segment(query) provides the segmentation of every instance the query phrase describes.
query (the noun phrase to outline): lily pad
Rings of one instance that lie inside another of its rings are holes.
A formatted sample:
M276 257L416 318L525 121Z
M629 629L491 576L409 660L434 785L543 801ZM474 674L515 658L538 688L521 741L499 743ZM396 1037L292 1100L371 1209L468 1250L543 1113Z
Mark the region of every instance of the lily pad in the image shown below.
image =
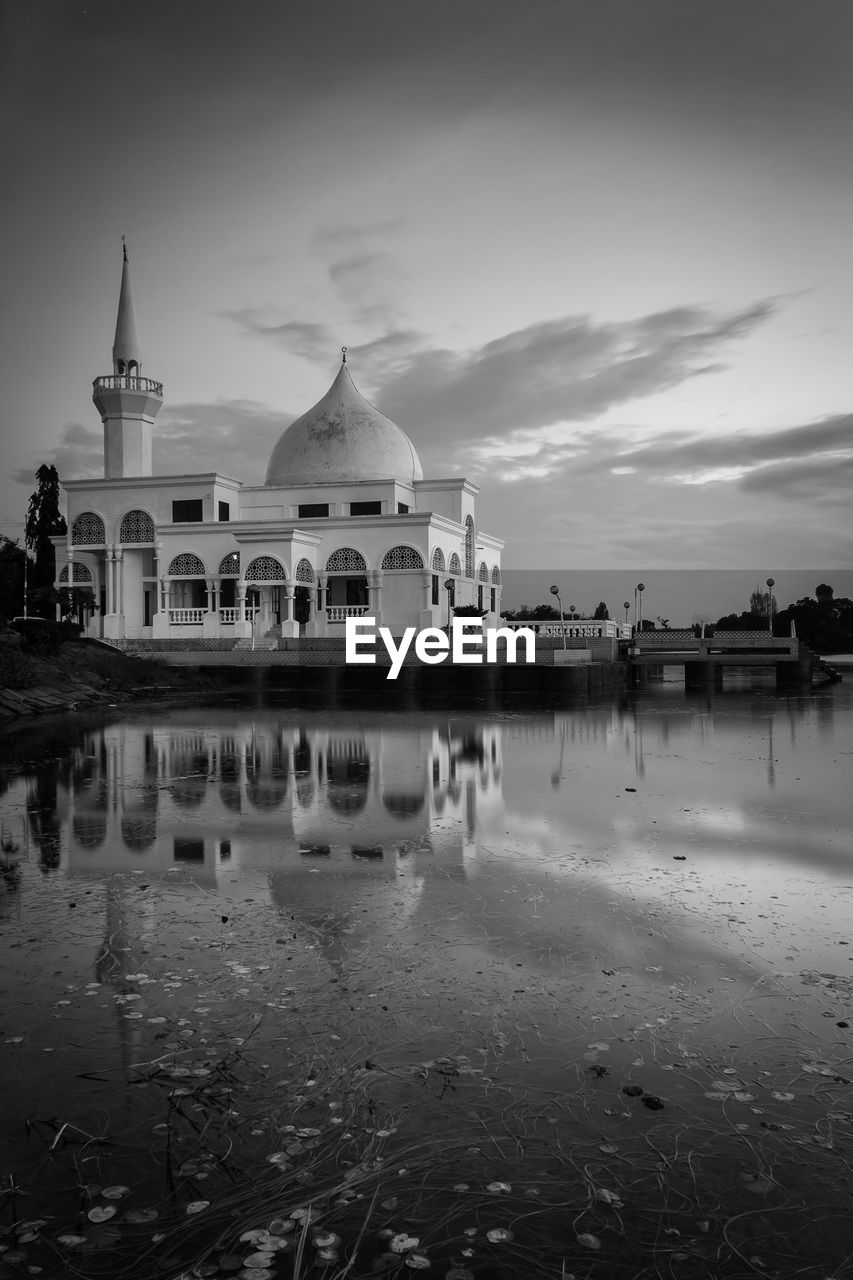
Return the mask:
M577 1242L585 1248L593 1250L600 1250L602 1246L599 1238L591 1233L583 1233L576 1235Z

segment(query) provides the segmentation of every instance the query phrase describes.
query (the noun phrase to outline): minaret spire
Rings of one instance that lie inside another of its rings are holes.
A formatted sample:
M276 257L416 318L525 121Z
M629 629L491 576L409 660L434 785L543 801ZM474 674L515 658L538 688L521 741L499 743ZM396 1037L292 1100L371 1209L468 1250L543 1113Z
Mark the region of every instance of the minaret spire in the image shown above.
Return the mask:
M113 370L115 374L139 376L141 372L141 351L135 317L130 281L129 262L125 237L122 235L123 249L123 261L120 294L113 348Z
M132 298L126 240L122 235L123 248L121 286L113 349L113 373L96 378L93 384L93 400L103 422L104 434L104 474L107 479L152 475L152 432L154 421L163 403L163 385L141 375L141 353Z

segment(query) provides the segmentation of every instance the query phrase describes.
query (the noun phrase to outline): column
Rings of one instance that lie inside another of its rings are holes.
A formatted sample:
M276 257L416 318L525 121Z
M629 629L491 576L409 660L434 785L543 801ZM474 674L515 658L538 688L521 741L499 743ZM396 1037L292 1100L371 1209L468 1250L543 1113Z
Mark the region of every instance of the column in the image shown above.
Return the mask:
M316 602L314 613L314 625L313 634L319 637L327 635L326 626L327 615L325 610L327 578L326 573L318 572Z
M206 611L202 619L202 634L204 638L217 638L220 633L220 616L217 610L217 590L219 579L210 578L205 580L207 598Z
M115 612L114 593L114 553L108 550L105 557L106 613L111 614Z
M281 637L296 637L299 633L299 625L295 618L295 582L291 580L286 580L282 588L283 596L283 605L281 627Z
M123 549L117 549L115 553L115 612L123 616L124 610L124 586L123 563Z
M433 575L431 571L424 571L422 574L423 597L421 609L419 613L419 626L422 628L434 625L432 598L432 581Z
M238 622L242 623L246 623L246 595L247 589L245 583L238 583L237 588Z
M377 626L381 624L382 614L382 590L384 579L384 572L380 569L368 572L369 614L376 619Z

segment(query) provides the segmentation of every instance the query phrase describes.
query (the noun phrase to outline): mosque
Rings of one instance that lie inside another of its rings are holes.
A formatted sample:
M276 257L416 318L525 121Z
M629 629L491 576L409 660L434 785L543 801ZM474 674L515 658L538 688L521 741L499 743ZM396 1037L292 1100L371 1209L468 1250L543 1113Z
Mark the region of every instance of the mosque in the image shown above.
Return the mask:
M502 540L477 528L477 486L462 477L424 479L417 451L406 433L359 394L344 356L333 382L321 400L284 430L270 456L264 485L250 485L213 471L187 475L153 474L152 428L163 401L163 384L144 375L125 246L111 373L94 379L93 400L104 425L104 478L66 481L68 535L55 538L58 589L87 588L94 606L86 611L86 634L112 640L202 641L222 649L247 638L274 648L280 638L343 636L347 616L368 614L397 635L407 627L446 626L452 606L476 605L488 625L496 625L500 609Z

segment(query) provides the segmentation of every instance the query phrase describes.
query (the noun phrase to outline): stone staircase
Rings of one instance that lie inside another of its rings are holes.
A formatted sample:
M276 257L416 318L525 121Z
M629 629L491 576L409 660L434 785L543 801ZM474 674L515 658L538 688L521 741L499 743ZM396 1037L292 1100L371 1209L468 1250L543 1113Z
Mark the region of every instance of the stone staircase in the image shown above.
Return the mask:
M800 658L805 658L811 662L813 679L818 676L820 683L834 683L841 682L843 678L842 674L839 670L823 659L800 640L799 645Z

